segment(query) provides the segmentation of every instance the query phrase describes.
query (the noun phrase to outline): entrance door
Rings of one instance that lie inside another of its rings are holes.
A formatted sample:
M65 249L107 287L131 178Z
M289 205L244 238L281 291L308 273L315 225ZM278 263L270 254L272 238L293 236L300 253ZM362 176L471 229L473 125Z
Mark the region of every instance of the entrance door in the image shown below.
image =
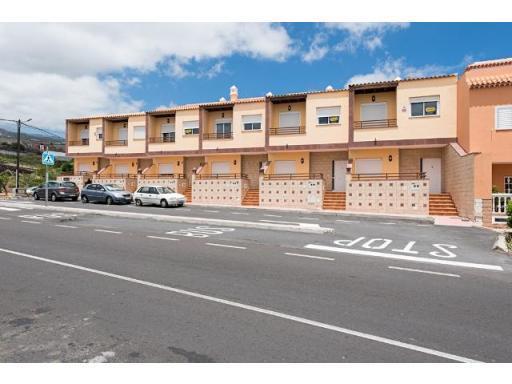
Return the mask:
M347 165L347 161L345 160L337 160L339 161L334 161L334 168L333 179L334 183L333 187L333 191L341 191L341 192L345 191L346 169Z
M429 179L430 185L430 193L441 193L441 158L423 158L422 161L422 171L426 173L426 178Z
M289 160L278 160L280 161L275 161L274 168L274 174L296 174L296 164L295 160L287 161Z
M355 164L356 165L355 169L355 173L360 174L381 174L382 172L382 160L380 159L356 159Z

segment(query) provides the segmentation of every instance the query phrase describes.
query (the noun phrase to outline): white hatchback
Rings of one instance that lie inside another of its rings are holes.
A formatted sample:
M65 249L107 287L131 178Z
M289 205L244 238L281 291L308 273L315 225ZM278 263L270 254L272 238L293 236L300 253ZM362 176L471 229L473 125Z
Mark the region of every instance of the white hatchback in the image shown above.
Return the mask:
M150 205L159 205L162 207L175 206L173 207L183 206L186 200L184 195L177 193L172 189L168 187L156 185L151 185L149 186L142 186L134 193L133 198L137 206L141 206L145 204Z

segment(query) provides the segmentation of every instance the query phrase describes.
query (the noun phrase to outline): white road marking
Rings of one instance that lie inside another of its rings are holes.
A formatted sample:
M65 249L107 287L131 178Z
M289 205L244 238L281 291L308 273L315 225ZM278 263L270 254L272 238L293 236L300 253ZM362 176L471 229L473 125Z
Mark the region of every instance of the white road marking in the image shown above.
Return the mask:
M355 220L345 220L340 219L336 220L337 222L350 223L358 223L361 221Z
M398 223L392 222L381 222L378 224L387 225L395 225Z
M248 215L248 213L240 212L231 212L231 214L236 215Z
M296 224L298 225L303 224L303 223L287 221L269 220L260 219L259 221L262 222L273 223L290 224Z
M406 271L418 272L420 273L436 275L454 277L460 278L460 275L456 274L438 272L425 270L416 269L400 267L392 266L388 266L389 269L401 270Z
M389 253L344 248L312 244L307 244L305 248L325 251L342 253L366 256L386 258L417 262L437 264L456 266L497 271L503 271L503 267L496 265L482 264L456 261L435 259L420 257L401 255L397 255Z
M179 241L179 239L171 238L167 237L153 236L147 235L149 236L145 236L148 238L157 239L173 241Z
M25 220L20 221L24 223L37 224L41 224L41 222L33 221Z
M219 211L217 210L202 210L205 212L215 213L219 213Z
M9 211L18 211L21 209L16 208L2 207L0 207L0 210Z
M232 307L246 310L278 318L327 330L393 346L455 361L469 363L476 363L480 361L457 355L396 340L333 325L276 311L237 302L203 294L172 287L161 284L150 282L91 268L50 259L6 249L0 248L0 252L48 263L112 278L154 288L187 296Z
M107 230L101 229L94 229L94 231L99 232L109 233L116 234L122 234L122 232L118 231Z
M78 228L78 227L70 225L57 224L55 225L56 227L67 228L74 229Z
M319 220L319 218L311 217L302 217L299 219L310 220Z
M308 258L325 260L334 261L335 259L333 258L317 256L308 255L295 253L284 253L285 255L301 257Z
M271 214L265 214L262 216L269 217L275 217L280 218L283 216Z
M214 243L204 243L207 245L219 247L233 248L238 249L247 249L246 247L230 245Z
M430 224L418 224L415 226L422 227L427 227L432 225Z
M11 218L4 217L0 217L0 220L11 220Z

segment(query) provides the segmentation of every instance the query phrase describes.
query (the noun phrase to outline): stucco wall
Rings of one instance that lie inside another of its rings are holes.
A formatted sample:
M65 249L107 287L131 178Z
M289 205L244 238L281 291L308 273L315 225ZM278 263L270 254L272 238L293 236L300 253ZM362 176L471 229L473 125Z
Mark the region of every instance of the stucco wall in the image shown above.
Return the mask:
M492 169L492 184L497 187L498 191L505 194L504 187L504 180L505 176L512 177L512 158L511 160L511 164L493 164ZM511 150L512 152L512 147Z
M234 173L241 174L241 154L227 154L225 155L215 155L205 156L205 161L206 163L201 172L201 174L212 174L212 164L215 162L225 162L229 163L230 169L229 173Z
M310 173L310 152L276 152L272 153L268 153L268 160L271 162L266 172L268 174L275 174L274 167L276 161L295 161L296 173ZM300 159L304 159L304 163L301 163Z
M358 173L357 166L357 159L381 159L382 163L382 173L399 173L399 148L379 148L377 149L367 149L349 150L349 159L353 159L352 173L354 174ZM389 156L391 156L391 161L389 161Z
M259 194L261 207L295 208L314 209L321 209L323 204L324 184L323 180L261 180Z
M128 154L145 153L146 139L134 139L134 126L145 126L145 115L143 116L132 116L128 118L127 129L128 127L127 135L128 141L128 145L124 146L105 146L105 154ZM105 139L106 141L119 140L118 129L123 126L124 122L112 122L108 124L107 134Z

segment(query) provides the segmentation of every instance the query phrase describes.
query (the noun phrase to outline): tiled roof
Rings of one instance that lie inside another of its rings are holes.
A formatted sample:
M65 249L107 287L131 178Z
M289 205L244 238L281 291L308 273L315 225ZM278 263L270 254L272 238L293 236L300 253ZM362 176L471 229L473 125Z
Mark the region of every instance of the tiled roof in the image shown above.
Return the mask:
M348 90L344 88L340 88L338 89L334 88L331 90L316 90L301 92L296 92L280 94L276 94L269 97L274 98L289 97L300 96L306 96L309 94L316 94L327 93L344 91Z
M492 60L483 61L475 62L471 64L466 67L466 71L477 68L491 67L495 66L508 65L512 64L512 56L511 58L507 58Z
M412 77L401 79L382 81L375 82L359 83L350 84L349 87L369 86L388 85L392 85L401 82L413 81L424 80L438 79L451 77L455 77L458 75L456 74L446 74L444 75L440 75L424 77Z
M495 87L508 86L512 85L512 75L506 74L502 75L487 76L467 78L466 81L470 88L490 88Z
M132 113L117 114L103 115L97 115L87 116L72 118L66 119L69 121L75 121L93 119L105 118L107 119L118 118L122 118L136 116L144 116L146 112L134 112Z

